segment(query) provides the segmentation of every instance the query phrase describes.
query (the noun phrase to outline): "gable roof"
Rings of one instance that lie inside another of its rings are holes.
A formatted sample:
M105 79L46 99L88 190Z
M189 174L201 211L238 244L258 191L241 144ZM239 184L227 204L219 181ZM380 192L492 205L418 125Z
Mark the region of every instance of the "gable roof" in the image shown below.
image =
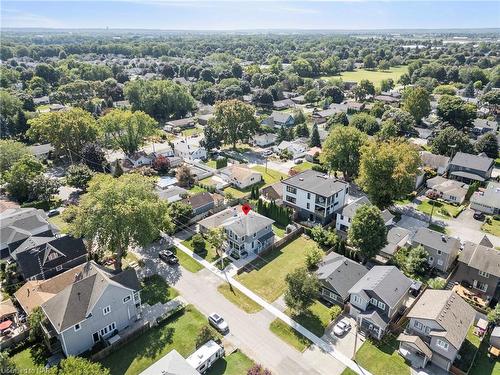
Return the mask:
M193 210L207 205L214 202L213 198L211 194L207 192L202 192L188 197L182 200L182 202L192 206Z
M458 152L452 159L451 164L464 167L481 171L488 171L494 163L493 159L486 156L469 154L467 153Z
M268 226L272 225L275 221L257 213L251 210L247 215L240 213L236 216L230 218L221 225L229 229L235 233L239 236L249 236L254 234Z
M500 208L500 184L495 182L489 182L486 189L481 189L477 191L472 195L470 199L472 203L480 204L486 206L496 208Z
M375 266L370 270L349 290L349 294L358 293L364 294L364 291L372 291L391 307L395 306L401 298L409 289L412 284L412 280L405 276L399 269L394 266Z
M1 248L8 246L10 244L18 242L37 234L48 231L52 232L52 227L48 221L45 213L41 210L33 208L15 208L11 209L8 209L0 214L0 230Z
M282 183L288 185L326 197L331 196L345 189L349 185L345 182L328 176L328 175L312 170L308 170L283 180Z
M421 151L419 152L422 162L423 165L426 166L436 169L440 167L447 167L450 161L450 158L446 156L434 154L428 151Z
M67 286L47 301L42 304L41 307L57 332L61 332L84 320L92 310L94 306L102 296L106 288L111 285L117 286L135 291L140 288L136 273L134 269L128 268L118 274L114 274L92 262L88 262L76 273L74 273L74 282Z
M344 256L334 252L330 252L318 266L316 273L320 282L328 288L333 289L345 300L349 295L349 289L369 271L364 266Z
M430 229L421 227L417 229L412 239L412 242L437 250L444 252L442 253L450 254L454 252L459 250L460 246L460 241L457 239Z
M443 337L453 345L456 349L460 348L475 317L475 310L457 294L453 291L445 290L437 290L427 289L422 295L412 308L408 314L408 318L424 319L436 321L443 329L443 331L439 330L431 331L429 335Z
M459 256L459 262L466 264L470 267L495 276L500 278L500 251L488 246L485 246L481 244L477 244L470 242L466 242L462 251Z
M220 172L224 174L225 174L237 180L238 181L243 181L257 175L261 176L261 173L251 169L250 168L237 165L230 165Z

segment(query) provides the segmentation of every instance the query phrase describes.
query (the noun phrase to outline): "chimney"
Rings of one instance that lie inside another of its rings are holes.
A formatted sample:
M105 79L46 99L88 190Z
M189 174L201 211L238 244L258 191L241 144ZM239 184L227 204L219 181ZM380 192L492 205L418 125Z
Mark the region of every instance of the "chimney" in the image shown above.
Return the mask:
M442 242L447 242L446 236L445 235L441 235L441 238Z

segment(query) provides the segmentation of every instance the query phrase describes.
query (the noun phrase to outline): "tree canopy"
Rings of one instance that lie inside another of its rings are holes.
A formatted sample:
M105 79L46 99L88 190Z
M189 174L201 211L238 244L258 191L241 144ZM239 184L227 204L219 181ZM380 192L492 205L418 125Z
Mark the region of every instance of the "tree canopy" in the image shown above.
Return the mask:
M348 240L350 244L359 249L361 258L366 261L378 254L378 252L387 244L387 230L381 212L376 206L369 204L365 204L358 208L352 220L350 228L348 230Z
M214 122L217 126L222 136L222 139L225 144L231 144L235 148L238 141L247 141L251 136L255 134L258 129L258 124L254 116L254 107L241 101L234 99L217 103L215 107L214 118Z

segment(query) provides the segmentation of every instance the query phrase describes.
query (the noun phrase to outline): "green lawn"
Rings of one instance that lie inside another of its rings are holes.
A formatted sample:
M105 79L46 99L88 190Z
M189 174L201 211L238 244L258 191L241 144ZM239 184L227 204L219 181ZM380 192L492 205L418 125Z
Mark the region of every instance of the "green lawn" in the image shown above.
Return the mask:
M331 320L330 313L330 309L319 301L316 301L308 310L307 312L299 315L293 315L290 310L286 310L286 314L293 318L296 322L300 324L319 337L323 336L324 332Z
M282 238L285 234L285 227L282 227L282 226L275 223L275 224L272 225L273 230L274 234Z
M20 374L30 374L43 373L46 371L44 366L47 362L49 355L46 351L45 347L41 345L36 344L11 356L12 361L13 361L18 369Z
M308 339L298 332L279 319L275 319L269 326L270 330L284 341L292 346L301 352L305 350L311 343Z
M491 224L490 224L487 222L486 222L482 225L481 229L486 232L492 234L496 236L500 236L500 220L496 220L492 218L491 219Z
M262 307L237 289L232 287L229 283L225 283L218 286L218 291L227 299L231 302L236 305L243 310L248 313L255 313L261 310Z
M69 224L62 219L62 215L60 213L59 215L48 218L48 221L52 224L56 226L61 232L62 233L67 233L69 225Z
M172 350L175 349L184 357L186 357L196 350L195 343L198 333L202 327L207 325L206 318L198 311L193 306L189 305L182 311L176 314L163 323L147 331L134 340L125 345L101 361L104 366L110 369L112 375L125 374L131 375L138 374Z
M457 217L464 208L464 206L455 206L444 202L427 199L421 202L416 209L429 215L430 215L432 211L432 216L436 216L444 218ZM432 210L433 205L434 209Z
M396 82L403 74L407 72L407 66L400 66L398 67L391 67L390 70L386 71L360 69L353 71L347 72L343 72L338 76L334 76L322 77L329 79L336 79L340 78L344 81L354 81L359 82L362 80L366 79L372 82L376 87L380 87L381 82L382 80L391 78Z
M185 137L189 137L196 134L200 134L203 133L203 128L201 127L196 127L182 131L182 136Z
M369 340L365 341L357 353L355 357L358 364L375 375L401 375L410 374L410 368L405 362L402 356L398 355L398 342L394 336L386 335L381 343L374 344L376 343ZM341 375L353 374L351 370L347 369Z
M468 375L500 375L500 361L488 357L489 339L489 335L483 339L479 348L479 351L471 368Z
M207 375L239 375L246 374L249 369L253 366L254 362L248 357L240 351L236 351L227 356L220 359L208 370Z
M312 169L312 168L314 164L310 162L306 161L304 161L300 164L295 165L294 164L293 169L299 172L301 172Z
M203 252L198 252L197 254L206 260L210 262L212 262L218 259L219 257L216 252L215 248L206 241L205 242L205 251ZM192 239L189 239L184 241L181 243L192 251L194 251L194 249L192 243Z
M460 359L455 359L454 365L463 371L467 372L471 366L475 355L479 348L481 343L481 339L473 333L474 331L474 326L471 326L468 331L466 338L461 347L459 351Z
M265 183L265 185L271 185L277 182L288 177L287 175L275 170L268 168L266 173L266 168L263 166L258 165L251 168L252 169L258 172L260 172Z
M200 193L206 192L207 190L197 185L193 185L188 191L188 192L190 195L194 195Z
M231 194L233 198L242 198L250 194L251 189L249 189L246 191L248 189L242 190L240 190L231 186L229 186L223 190L225 194L226 193L230 193Z
M236 277L239 281L271 303L284 293L286 287L285 282L286 275L297 268L304 265L305 257L305 249L312 241L308 240L303 237L299 237L286 246L280 249L275 249L252 262L248 265L246 271Z
M215 170L216 166L216 160L211 159L203 163L209 167L214 168Z
M199 181L199 183L205 185L209 186L213 186L217 185L217 181L216 183L213 179L212 181L212 177L208 177L204 179Z
M180 294L176 290L168 285L164 278L157 274L147 277L145 277L141 284L141 299L143 303L147 303L152 306L158 302L165 303L174 298Z
M191 257L183 252L182 250L176 249L176 254L179 260L179 264L184 268L189 271L193 273L195 273L199 271L204 268L203 266Z

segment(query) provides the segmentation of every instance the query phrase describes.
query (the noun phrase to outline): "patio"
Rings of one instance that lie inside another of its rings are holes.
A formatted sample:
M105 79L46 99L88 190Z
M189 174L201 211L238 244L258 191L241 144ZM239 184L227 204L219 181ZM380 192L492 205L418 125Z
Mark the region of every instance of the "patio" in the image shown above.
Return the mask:
M463 298L467 301L472 303L483 309L487 307L489 305L489 301L485 299L482 298L483 294L479 292L467 288L460 284L455 284L452 289L454 291Z

